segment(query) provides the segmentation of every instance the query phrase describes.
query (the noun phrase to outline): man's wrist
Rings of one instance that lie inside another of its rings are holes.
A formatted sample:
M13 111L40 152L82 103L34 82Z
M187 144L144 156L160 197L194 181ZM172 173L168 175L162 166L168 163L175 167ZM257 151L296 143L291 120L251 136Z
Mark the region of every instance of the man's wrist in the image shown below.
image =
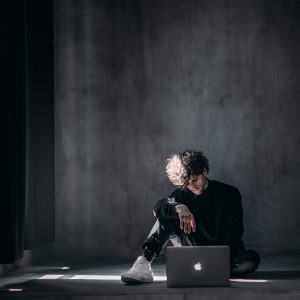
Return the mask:
M173 206L173 212L176 214L178 214L177 208L175 208L181 204L179 203L175 203L171 206Z
M177 214L179 212L179 208L176 207L184 205L180 203L176 203L174 206L174 209Z

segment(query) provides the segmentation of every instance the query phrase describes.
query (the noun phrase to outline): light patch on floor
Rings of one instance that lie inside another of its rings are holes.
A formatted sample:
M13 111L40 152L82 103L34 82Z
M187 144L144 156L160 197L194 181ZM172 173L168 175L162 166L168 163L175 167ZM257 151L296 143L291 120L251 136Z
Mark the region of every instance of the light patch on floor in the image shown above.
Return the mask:
M121 277L117 275L75 275L72 277L66 279L77 280L120 280Z
M230 281L237 282L241 282L245 283L243 282L249 283L247 282L252 283L263 283L268 282L271 280L257 279L230 279Z
M47 274L37 279L46 279L50 280L59 279L80 280L107 280L120 281L122 276L118 275L75 275L71 277L65 278L62 277L65 275L51 274ZM231 282L252 283L265 283L271 280L259 279L230 279ZM166 281L168 277L164 276L154 276L154 280L155 282L159 282Z
M52 274L48 274L46 275L45 275L41 277L37 278L40 279L42 279L53 280L61 278L61 277L65 275Z
M121 276L117 275L75 275L72 277L66 279L77 280L115 280L119 281L121 280ZM154 281L166 281L166 276L154 276Z

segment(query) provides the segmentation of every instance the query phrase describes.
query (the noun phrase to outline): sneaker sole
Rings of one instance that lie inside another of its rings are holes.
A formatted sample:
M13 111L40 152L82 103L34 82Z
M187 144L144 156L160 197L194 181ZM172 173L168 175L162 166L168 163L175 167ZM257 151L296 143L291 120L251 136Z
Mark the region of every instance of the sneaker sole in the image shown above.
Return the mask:
M153 281L154 280L150 281L143 281L135 279L130 277L124 276L122 274L121 279L121 281L127 284L135 284L148 283L152 283Z

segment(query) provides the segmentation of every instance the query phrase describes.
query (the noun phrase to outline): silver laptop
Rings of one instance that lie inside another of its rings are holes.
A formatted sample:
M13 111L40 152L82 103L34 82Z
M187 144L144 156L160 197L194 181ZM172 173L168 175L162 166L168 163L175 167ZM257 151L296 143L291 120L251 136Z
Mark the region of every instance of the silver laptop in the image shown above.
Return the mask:
M230 267L229 256L230 250L229 246L190 246L176 247L170 246L166 248L166 263L167 285L169 287L184 287L191 286L195 287L204 286L229 286Z

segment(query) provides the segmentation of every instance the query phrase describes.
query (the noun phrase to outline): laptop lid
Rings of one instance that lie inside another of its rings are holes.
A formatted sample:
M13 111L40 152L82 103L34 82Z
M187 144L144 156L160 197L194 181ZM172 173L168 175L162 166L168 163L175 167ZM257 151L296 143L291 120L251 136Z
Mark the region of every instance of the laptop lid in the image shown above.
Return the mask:
M229 246L188 246L176 247L168 246L166 249L166 263L167 285L168 287L201 286L229 286L230 266L229 252L230 250Z

